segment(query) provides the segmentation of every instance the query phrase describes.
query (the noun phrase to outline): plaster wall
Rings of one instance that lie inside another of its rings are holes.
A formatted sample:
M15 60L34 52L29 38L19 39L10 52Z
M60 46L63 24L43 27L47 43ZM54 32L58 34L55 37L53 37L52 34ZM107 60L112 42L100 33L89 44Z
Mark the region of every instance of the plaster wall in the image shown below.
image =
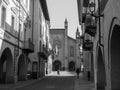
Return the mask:
M103 53L103 57L105 61L104 60L105 64L106 78L106 90L111 90L111 76L110 78L111 65L110 60L111 60L110 56L111 58L110 53L110 41L112 33L111 27L113 27L112 24L113 26L112 22L115 23L117 23L113 20L115 16L116 18L119 22L120 16L120 11L119 7L120 5L120 1L118 0L109 0L106 5L104 11L103 10L104 17L101 17L101 27L102 25L101 29L102 33L101 32L102 39L102 43L104 46L102 48L103 52L101 53ZM99 45L98 44L98 32L97 30L97 35L94 42L94 47L95 45L94 50L94 59L95 75L95 83L98 81L96 81L97 79L96 78L97 74L96 76L97 70L97 49ZM98 31L98 28L97 29Z

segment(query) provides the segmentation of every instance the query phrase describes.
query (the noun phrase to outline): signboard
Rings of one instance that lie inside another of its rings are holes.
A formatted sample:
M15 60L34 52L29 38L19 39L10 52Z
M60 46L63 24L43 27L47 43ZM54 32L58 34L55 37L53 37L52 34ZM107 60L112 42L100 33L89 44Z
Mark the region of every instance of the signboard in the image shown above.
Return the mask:
M6 31L0 28L0 39L3 39L9 41L9 42L14 44L17 45L18 45L18 39L10 35L9 33L5 32ZM21 48L23 44L21 43L23 42L20 42L20 46Z

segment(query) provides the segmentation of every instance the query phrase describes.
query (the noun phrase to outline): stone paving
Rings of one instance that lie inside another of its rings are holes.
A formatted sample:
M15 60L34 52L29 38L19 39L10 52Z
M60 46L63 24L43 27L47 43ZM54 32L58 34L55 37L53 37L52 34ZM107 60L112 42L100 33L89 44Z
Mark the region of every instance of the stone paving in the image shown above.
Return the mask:
M95 84L91 81L87 81L84 77L82 73L80 73L79 78L80 79L76 78L75 79L75 81L74 90L95 90L94 85ZM59 76L75 76L76 77L76 73L75 72L71 72L63 71L65 72L60 72L60 75ZM58 76L58 75L57 72L54 72L48 75L49 76Z
M75 72L71 72L63 71L65 72L61 71L59 75L56 73L58 72L53 72L50 74L45 76L47 77L52 76L62 76L60 77L69 76L75 76L74 85L75 83L74 88L74 90L95 90L94 87L94 83L92 81L88 81L84 79L84 77L82 73L80 74L80 78L78 78L80 79L76 78L76 73ZM40 81L40 79L36 80L32 80L22 81L15 84L0 84L0 90L15 90L13 89L24 87L33 83L37 83L35 82Z
M82 74L81 73L79 80L77 77L75 80L75 85L74 90L95 90L95 88L93 87L95 87L93 82L92 81L88 81L84 78Z

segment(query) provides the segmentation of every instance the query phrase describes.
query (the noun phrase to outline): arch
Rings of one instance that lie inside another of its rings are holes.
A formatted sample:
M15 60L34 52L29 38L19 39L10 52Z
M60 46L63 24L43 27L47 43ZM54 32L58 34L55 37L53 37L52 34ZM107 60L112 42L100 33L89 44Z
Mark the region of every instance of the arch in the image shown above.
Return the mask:
M9 48L5 48L5 49L2 54L0 60L0 83L13 83L14 81L14 71L13 62L13 58L11 50Z
M18 72L17 73L18 77L18 81L22 81L26 79L26 66L25 57L22 53L19 57L18 62Z
M102 51L100 47L98 47L97 60L97 90L104 90L106 85L106 76L105 67L105 63L103 57Z
M110 55L110 62L111 66L110 64L111 68L110 66L111 70L110 74L111 78L111 90L116 89L114 90L119 90L120 88L120 84L119 86L120 80L120 69L119 71L120 67L120 22L119 25L117 24L114 25L113 28L110 41L110 53L109 51Z
M53 62L53 71L58 71L56 70L61 69L61 62L58 60L57 60Z
M28 58L27 64L28 64L27 70L29 73L32 69L31 65L32 67L32 63L29 57Z
M68 65L70 66L68 66L69 70L70 71L75 71L75 62L74 61L70 61Z

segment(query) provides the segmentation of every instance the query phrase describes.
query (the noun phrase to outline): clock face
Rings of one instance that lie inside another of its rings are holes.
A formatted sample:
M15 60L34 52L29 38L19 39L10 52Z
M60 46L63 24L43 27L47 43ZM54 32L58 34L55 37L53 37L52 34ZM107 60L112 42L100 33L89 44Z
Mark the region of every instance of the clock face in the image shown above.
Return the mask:
M61 45L61 41L59 40L54 40L53 43L53 47L55 48L57 44L57 46L59 50L62 46Z

